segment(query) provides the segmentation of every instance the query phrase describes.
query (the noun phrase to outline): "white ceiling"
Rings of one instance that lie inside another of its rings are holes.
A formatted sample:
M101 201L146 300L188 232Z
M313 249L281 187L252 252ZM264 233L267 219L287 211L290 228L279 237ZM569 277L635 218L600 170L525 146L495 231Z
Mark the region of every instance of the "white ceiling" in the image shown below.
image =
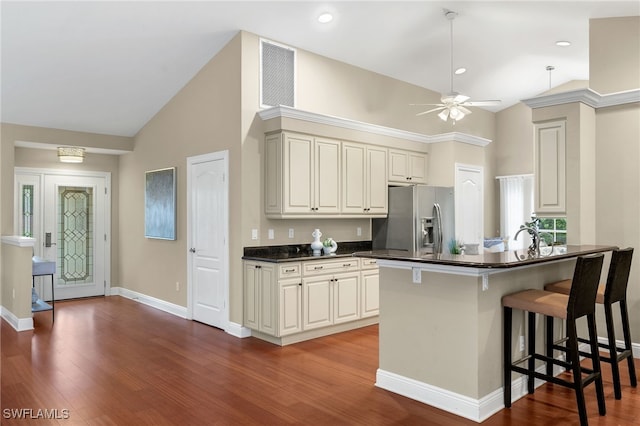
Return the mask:
M454 22L454 43L455 67L464 66L469 70L454 80L454 90L471 96L472 100L501 99L503 104L494 111L549 90L549 74L544 67L553 64L552 87L574 80L588 80L588 31L590 18L640 15L640 1L630 1L408 1L298 1L98 2L13 2L1 0L1 122L127 136L132 136L216 54L240 29L439 92L449 92L449 22L444 18L443 9L448 8L459 13ZM317 24L316 17L325 10L333 12L336 18L328 25ZM562 48L555 45L557 40L569 40L573 45Z

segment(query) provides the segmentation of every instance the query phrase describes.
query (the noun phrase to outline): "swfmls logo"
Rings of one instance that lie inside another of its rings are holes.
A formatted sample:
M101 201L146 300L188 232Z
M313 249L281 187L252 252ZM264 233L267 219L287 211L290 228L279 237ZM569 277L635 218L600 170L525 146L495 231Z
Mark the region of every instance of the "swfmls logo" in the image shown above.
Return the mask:
M3 418L8 419L52 419L61 420L70 418L70 413L68 409L38 409L24 408L16 409L4 408L2 412Z

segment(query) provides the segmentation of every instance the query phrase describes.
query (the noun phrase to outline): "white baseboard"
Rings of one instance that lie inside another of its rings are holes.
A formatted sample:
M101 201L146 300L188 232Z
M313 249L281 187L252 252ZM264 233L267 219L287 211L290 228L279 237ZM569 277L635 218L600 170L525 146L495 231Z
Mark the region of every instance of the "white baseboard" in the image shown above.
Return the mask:
M632 343L632 349L633 357L636 358L640 359L640 344L638 343ZM598 342L604 344L608 344L608 339L605 337L598 337ZM618 340L616 340L616 345L619 347L624 347L624 341ZM583 349L582 345L586 346L585 351L588 351L588 345L584 344L581 344L581 350Z
M137 292L121 287L111 287L110 295L118 295L144 304L184 319L193 319L188 317L187 308L179 305L174 304ZM241 338L250 337L251 335L251 330L237 323L229 322L225 331L227 333L235 337Z
M480 423L505 407L502 387L479 399L476 399L393 373L378 369L376 376L376 386L381 388L421 402L476 422ZM528 394L526 375L512 381L511 389L512 401L517 400ZM538 379L534 379L536 388L547 382ZM555 365L553 374L558 375L562 370ZM540 366L537 371L543 372L546 366Z
M0 306L0 316L12 326L16 331L20 332L24 331L33 330L34 328L33 317L19 318L14 314L6 308L4 306Z
M110 295L118 295L141 303L182 318L187 318L187 308L182 306L171 303L163 300L121 287L111 287Z

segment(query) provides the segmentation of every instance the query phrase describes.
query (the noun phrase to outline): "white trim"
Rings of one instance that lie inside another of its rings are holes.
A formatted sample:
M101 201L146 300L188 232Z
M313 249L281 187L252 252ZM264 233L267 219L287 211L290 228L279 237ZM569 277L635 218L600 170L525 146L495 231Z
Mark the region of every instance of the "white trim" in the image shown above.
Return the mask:
M525 178L534 177L534 174L517 174L515 175L507 175L497 176L494 178L499 180L501 179L516 178Z
M410 141L419 142L427 144L433 143L455 141L480 146L485 146L492 142L488 139L458 132L453 132L432 136L358 121L344 118L310 112L284 106L278 106L259 111L258 114L263 121L282 117L300 120L358 131L362 131L380 135L393 137Z
M14 314L6 308L4 306L0 306L0 316L18 332L26 331L34 329L33 321L32 317L23 318L19 318Z
M235 337L242 338L252 337L252 330L237 323L233 322L229 322L228 326L225 330L225 332Z
M559 93L539 96L531 98L525 99L521 101L531 108L539 108L559 105L577 102L581 102L596 109L606 107L621 105L631 103L640 102L640 89L634 89L625 91L606 94L601 94L589 88L585 88Z
M185 307L178 305L147 295L122 287L111 287L110 295L114 296L115 295L127 298L141 303L182 318L187 318L187 311Z
M55 144L36 142L16 140L14 144L15 147L23 148L36 149L52 150L56 150L60 144ZM90 153L100 154L115 155L120 155L133 152L133 150L112 149L106 148L84 147L85 152Z
M229 213L230 207L229 202L229 150L224 150L217 152L194 156L187 158L187 195L186 199L187 223L187 247L194 247L193 242L193 229L191 205L192 201L192 185L191 176L192 168L195 164L212 161L223 160L225 181L224 188L224 195L226 207L224 214L224 224L223 237L226 243L222 262L224 266L224 318L225 323L222 328L226 331L231 328L229 305L230 283L230 274L229 251L230 242L229 235ZM193 303L194 295L192 271L193 269L193 257L187 249L187 308L186 319L193 319ZM241 334L244 332L236 330L233 326L233 332Z
M633 358L640 359L640 343L634 343L632 342L631 346L632 348ZM609 338L600 336L599 335L598 340L599 343L608 345L608 339ZM619 340L617 339L615 344L619 347L624 347L624 341ZM586 350L584 351L588 351L588 346ZM605 350L603 349L601 348L601 350Z
M21 236L14 235L10 236L2 236L1 239L2 244L5 244L20 247L34 247L35 245L36 239L31 237L27 237Z

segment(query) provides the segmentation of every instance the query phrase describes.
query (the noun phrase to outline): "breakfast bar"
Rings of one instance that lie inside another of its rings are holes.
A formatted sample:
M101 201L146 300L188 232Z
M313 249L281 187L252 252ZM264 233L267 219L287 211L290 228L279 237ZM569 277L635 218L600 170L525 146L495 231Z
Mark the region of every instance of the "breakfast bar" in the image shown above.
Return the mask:
M376 379L376 386L408 397L480 423L504 407L502 385L502 317L501 300L504 295L531 288L543 289L545 283L572 278L576 257L615 250L614 246L571 245L540 248L540 253L534 254L521 250L473 255L433 254L422 255L401 250L377 250L354 253L359 257L377 258L380 274L379 363ZM513 317L513 359L521 358L520 337L524 335L525 320L523 315ZM518 378L512 382L512 395L516 398L526 394L526 381Z

